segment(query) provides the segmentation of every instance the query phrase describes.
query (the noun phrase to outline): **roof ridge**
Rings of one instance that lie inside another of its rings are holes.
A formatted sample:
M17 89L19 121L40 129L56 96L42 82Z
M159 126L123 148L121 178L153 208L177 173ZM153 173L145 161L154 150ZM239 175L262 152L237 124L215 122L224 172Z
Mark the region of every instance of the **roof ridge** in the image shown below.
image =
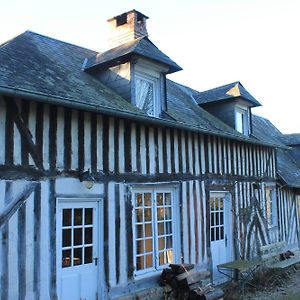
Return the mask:
M220 89L224 88L228 86L232 86L230 85L235 86L237 84L241 85L244 89L244 87L241 83L240 81L234 81L234 82L222 85L223 86L219 86L214 88L212 88L199 92L202 93L203 93L218 89Z

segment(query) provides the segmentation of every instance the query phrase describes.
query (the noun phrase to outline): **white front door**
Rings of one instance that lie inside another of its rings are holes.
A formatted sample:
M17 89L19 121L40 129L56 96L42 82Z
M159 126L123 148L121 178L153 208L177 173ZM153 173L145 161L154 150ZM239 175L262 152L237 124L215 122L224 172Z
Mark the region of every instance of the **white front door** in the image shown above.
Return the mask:
M57 266L58 300L98 300L98 288L99 284L98 279L99 255L99 213L98 202L91 199L59 199L58 203L57 218Z
M227 280L226 276L218 272L217 265L230 261L233 257L232 252L232 243L230 225L231 214L230 209L230 198L228 193L212 192L210 194L210 237L211 245L212 263L213 279L214 283L220 283Z

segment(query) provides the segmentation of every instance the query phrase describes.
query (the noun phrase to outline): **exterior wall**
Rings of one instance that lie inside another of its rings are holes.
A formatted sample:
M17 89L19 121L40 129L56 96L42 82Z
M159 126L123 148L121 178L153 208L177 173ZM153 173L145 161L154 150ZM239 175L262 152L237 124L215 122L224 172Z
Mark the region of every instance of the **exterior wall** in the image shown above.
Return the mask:
M62 171L66 175L75 176L89 168L96 176L99 171L107 177L122 180L132 178L139 180L137 174L160 181L162 177L169 178L171 173L173 178L187 179L196 177L205 178L208 173L220 176L234 176L244 179L250 177L254 180L260 178L275 179L275 152L270 148L241 143L218 137L208 136L176 129L150 126L112 117L102 116L97 114L25 101L8 101L9 107L6 107L5 102L0 98L4 122L1 127L1 136L7 136L0 150L0 158L3 164L0 168L0 176L8 176L7 170L23 171L32 177L47 177L50 173L59 175Z
M297 208L298 203L297 202L297 195L293 189L285 187L278 187L278 196L279 226L279 236L280 240L286 241L290 248L299 248L300 244L299 229L299 212Z
M258 206L251 206L255 198L259 204L263 196L264 184L259 191L254 190L253 182L275 182L275 152L270 148L241 143L222 138L170 128L164 128L111 117L38 103L7 98L0 98L0 137L2 145L0 149L0 224L1 236L0 253L1 257L0 280L1 299L30 297L34 294L46 299L56 299L56 233L55 228L56 198L63 193L72 193L78 197L86 195L88 191L77 178L81 173L90 169L100 188L94 193L103 196L103 225L104 281L109 297L114 298L148 286L156 286L156 277L137 280L133 274L132 210L131 189L134 184L177 184L180 211L181 253L183 262L196 264L198 269L211 269L211 261L209 226L209 191L218 188L231 192L234 210L232 218L234 233L234 241L235 257L250 257L256 254L252 247L258 241L263 244L271 241ZM245 219L245 211L250 205L251 209Z
M51 250L50 241L50 213L52 205L49 201L49 182L34 182L22 180L11 181L0 180L0 234L1 238L0 249L1 260L0 269L0 299L26 299L34 299L39 295L41 299L50 299L50 294L49 283L52 282L53 272L51 268L50 262L54 254Z

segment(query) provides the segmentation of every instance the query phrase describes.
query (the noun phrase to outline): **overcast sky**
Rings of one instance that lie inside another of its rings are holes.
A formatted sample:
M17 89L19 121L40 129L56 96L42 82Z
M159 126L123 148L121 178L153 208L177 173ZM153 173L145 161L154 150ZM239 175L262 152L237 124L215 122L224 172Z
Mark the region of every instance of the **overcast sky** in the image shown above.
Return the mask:
M106 20L128 10L136 9L148 16L148 29L149 37L155 45L182 67L183 71L178 72L168 78L202 91L239 80L243 85L263 106L253 111L269 119L284 133L300 132L300 82L300 0L177 0L167 1L159 0L143 1L111 0L107 1L95 0L10 0L2 3L0 14L1 25L0 30L0 44L25 31L29 30L98 51L106 50Z

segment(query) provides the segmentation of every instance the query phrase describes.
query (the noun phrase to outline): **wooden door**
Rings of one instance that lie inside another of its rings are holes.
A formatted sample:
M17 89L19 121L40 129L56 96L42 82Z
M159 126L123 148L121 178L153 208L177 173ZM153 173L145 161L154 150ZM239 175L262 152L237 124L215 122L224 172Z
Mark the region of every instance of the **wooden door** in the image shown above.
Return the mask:
M232 252L232 248L231 244L232 239L231 235L230 224L231 215L230 208L230 199L229 195L225 193L215 192L210 192L210 240L211 244L212 264L213 279L214 283L219 283L226 280L225 276L218 272L217 265L230 261L233 257Z
M99 270L103 266L99 265L99 205L98 201L93 201L93 199L82 199L79 201L74 199L66 200L67 199L58 201L57 222L57 265L58 299L63 300L71 299L78 300L93 300L100 299L98 290L99 282L98 278Z

